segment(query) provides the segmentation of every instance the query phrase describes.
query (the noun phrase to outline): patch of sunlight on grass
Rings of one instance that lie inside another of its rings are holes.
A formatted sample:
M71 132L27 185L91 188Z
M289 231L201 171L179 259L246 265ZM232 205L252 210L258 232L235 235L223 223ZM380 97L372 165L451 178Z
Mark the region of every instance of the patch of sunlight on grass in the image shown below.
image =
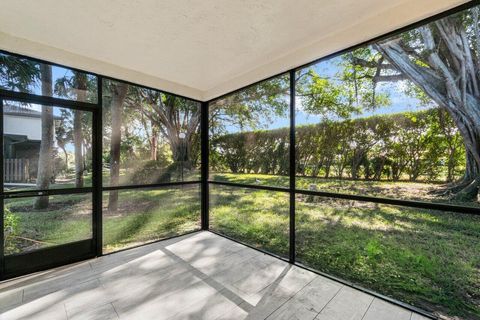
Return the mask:
M200 229L200 196L198 187L178 187L180 188L147 189L123 191L119 194L119 208L117 212L111 213L105 210L104 219L104 251L109 252L177 235ZM104 202L108 201L108 193L105 193Z
M210 219L211 229L227 235L249 244L272 252L284 256L288 255L288 208L288 193L273 192L240 188L235 188L219 186L211 187Z

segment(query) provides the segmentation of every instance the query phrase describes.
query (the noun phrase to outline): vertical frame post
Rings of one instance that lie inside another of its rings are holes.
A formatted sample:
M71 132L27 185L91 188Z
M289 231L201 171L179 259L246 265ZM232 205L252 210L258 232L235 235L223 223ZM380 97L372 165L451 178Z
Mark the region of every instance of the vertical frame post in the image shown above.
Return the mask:
M296 182L295 178L296 174L296 163L295 140L295 83L296 85L295 77L296 73L295 70L291 70L289 74L290 100L290 130L289 165L289 176L290 205L289 214L289 259L290 263L295 263L296 252L295 249L296 242L295 221L295 186Z
M94 251L97 256L101 256L103 252L103 244L102 197L102 149L103 137L102 116L103 112L102 108L103 102L103 79L101 76L97 76L97 108L93 113L93 141L94 145L93 152L93 174L92 178L93 186L93 229Z
M5 267L4 258L5 252L4 248L5 244L4 231L4 147L3 134L4 130L3 123L3 100L0 95L0 163L1 161L0 168L0 181L1 187L0 185L1 190L0 203L1 208L0 227L0 279L5 279L5 271L4 273Z
M202 102L201 105L201 172L201 230L209 230L209 186L208 182L209 170L209 102Z

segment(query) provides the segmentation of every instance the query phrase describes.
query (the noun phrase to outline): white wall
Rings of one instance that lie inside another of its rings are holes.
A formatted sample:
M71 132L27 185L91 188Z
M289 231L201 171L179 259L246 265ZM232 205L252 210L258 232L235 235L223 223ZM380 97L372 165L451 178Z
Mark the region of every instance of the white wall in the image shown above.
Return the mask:
M41 140L41 118L26 117L10 115L4 115L4 133L6 134L23 135L27 136L29 140Z

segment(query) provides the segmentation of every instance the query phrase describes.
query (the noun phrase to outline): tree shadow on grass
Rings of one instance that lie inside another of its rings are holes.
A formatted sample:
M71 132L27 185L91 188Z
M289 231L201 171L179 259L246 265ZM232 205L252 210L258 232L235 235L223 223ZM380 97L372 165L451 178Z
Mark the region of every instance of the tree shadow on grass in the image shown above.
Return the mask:
M438 225L434 223L417 228L413 225L410 229L400 228L372 229L367 223L377 216L384 214L392 221L396 213L382 213L381 206L375 212L366 214L357 212L352 215L347 208L334 210L325 217L312 216L307 213L302 214L297 223L297 246L298 258L311 267L349 280L382 293L430 310L471 317L474 313L478 317L480 310L476 301L480 292L480 287L477 280L479 268L474 264L480 260L479 251L474 249L480 247L479 236L473 237L454 230L449 231L454 235L448 235L446 228L441 234L437 231ZM352 223L352 220L365 220L360 224Z
M460 231L473 236L480 232L480 216L458 213L424 209L403 207L375 203L371 203L348 200L335 199L331 199L314 202L307 202L303 199L297 199L298 207L297 211L308 210L320 213L319 216L327 220L330 218L332 224L336 220L331 217L342 218L349 218L353 220L369 223L380 222L389 226L389 229L402 229L406 231L417 231L427 229L439 232L444 231L448 233L452 231ZM327 215L322 214L323 209L333 213Z
M124 223L123 227L115 232L115 234L110 236L111 240L105 243L105 245L122 244L126 245L130 242L134 241L135 236L139 234L144 226L148 224L152 217L151 215L143 213L139 213L137 214L133 214L128 218L128 223Z

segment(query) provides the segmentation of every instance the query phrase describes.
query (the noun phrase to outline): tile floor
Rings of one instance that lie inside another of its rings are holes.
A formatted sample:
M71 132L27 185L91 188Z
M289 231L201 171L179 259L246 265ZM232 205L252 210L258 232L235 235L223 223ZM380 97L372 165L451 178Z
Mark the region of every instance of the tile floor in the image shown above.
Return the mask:
M310 319L331 320L335 319L362 320L418 320L427 318L331 280L287 263L209 232L200 232L121 252L95 259L0 283L0 320L21 319L143 319Z

